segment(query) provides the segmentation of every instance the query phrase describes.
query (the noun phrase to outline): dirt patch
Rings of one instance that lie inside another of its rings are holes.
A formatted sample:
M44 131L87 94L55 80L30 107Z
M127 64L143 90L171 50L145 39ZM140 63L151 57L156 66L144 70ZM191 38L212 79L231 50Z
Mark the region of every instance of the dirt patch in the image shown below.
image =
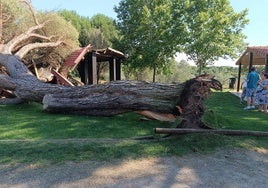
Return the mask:
M133 187L149 187L158 188L167 187L180 188L189 187L200 188L204 187L208 188L223 187L234 188L245 187L254 187L263 188L268 186L268 149L257 149L253 151L239 149L239 150L228 149L208 155L202 155L198 154L182 157L176 157L154 158L134 160L115 161L111 163L107 162L103 162L89 161L81 163L68 163L63 165L44 167L42 168L31 165L5 166L1 166L0 173L0 187L16 187L20 188L31 187L89 187L93 188L114 187L118 188Z

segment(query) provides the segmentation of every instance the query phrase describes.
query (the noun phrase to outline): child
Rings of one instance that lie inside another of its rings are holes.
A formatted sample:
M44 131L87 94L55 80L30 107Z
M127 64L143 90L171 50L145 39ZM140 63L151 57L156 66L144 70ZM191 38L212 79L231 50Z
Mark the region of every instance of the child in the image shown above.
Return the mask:
M241 86L242 92L240 99L240 104L242 104L246 96L246 90L247 84L247 80L245 77L244 79Z

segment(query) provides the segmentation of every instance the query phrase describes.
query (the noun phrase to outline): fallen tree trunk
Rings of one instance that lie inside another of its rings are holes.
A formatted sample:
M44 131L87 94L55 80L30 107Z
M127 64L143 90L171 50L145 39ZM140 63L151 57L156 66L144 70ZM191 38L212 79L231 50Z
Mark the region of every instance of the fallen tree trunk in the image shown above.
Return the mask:
M210 133L227 135L238 136L251 136L266 137L268 136L268 132L256 131L237 130L216 130L198 129L191 129L183 128L185 129L175 128L155 128L155 133L166 134L183 135L187 134L202 133Z
M162 113L176 116L180 115L183 120L179 127L195 128L206 127L202 122L202 117L204 113L203 101L210 92L210 88L221 89L221 84L208 75L203 75L189 80L184 83L170 84L152 83L137 81L116 81L101 85L74 86L74 87L43 83L35 77L19 59L15 56L4 54L0 54L0 62L6 69L9 75L0 75L0 88L10 90L16 96L18 101L33 101L43 103L45 111L61 113L68 113L86 115L90 115L109 116L132 111L149 111L158 113L158 117Z
M168 84L152 83L137 81L116 81L105 84L79 87L74 87L67 92L58 94L51 94L45 95L43 102L45 110L51 112L59 112L92 115L101 115L108 116L133 111L138 111L147 110L164 113L172 113L178 98L183 88L183 84Z

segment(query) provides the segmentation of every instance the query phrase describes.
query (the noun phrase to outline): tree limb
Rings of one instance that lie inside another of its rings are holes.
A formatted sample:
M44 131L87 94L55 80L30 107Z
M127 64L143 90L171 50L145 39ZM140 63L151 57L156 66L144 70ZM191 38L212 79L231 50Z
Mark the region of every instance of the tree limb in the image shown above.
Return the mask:
M29 51L37 48L55 47L60 45L60 44L64 42L62 41L58 40L60 41L55 42L39 43L34 43L28 44L24 46L17 52L16 53L15 55L22 59Z
M29 8L32 14L34 21L36 25L39 25L39 23L35 15L35 13L33 7L32 8L31 4L29 0L20 0L20 2L25 3Z
M0 105L13 105L25 103L25 101L19 98L0 98Z
M12 50L20 43L25 40L29 39L32 35L34 32L35 31L44 27L47 22L44 22L44 23L37 25L34 26L29 28L26 32L21 34L17 36L16 36L6 44L3 52L9 54L7 53L11 54Z
M13 90L15 89L15 85L12 79L8 76L0 74L0 88L6 89L9 90Z

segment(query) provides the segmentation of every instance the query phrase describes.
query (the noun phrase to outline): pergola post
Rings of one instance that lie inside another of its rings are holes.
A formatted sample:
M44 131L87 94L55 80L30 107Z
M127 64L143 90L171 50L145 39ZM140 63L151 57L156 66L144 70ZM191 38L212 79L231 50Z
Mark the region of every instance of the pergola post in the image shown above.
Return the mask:
M116 59L116 80L121 80L121 60L120 59Z
M268 73L268 54L266 54L265 59L265 73Z
M89 70L88 66L89 68L89 63L90 59L89 61L90 56L88 56L84 61L82 68L81 66L83 73L83 75L81 75L81 80L84 84L88 85L89 83L89 79L87 78L89 78L88 74L89 76L88 68Z
M239 65L238 78L237 88L237 92L239 92L240 88L240 83L241 73L241 69L242 65L240 61Z
M249 73L253 65L253 52L250 52L249 55Z
M97 62L96 53L94 52L91 53L91 58L87 58L89 59L89 64L88 69L84 69L87 70L88 70L88 84L97 84Z
M115 58L111 58L109 61L109 69L110 81L114 81L116 78L116 59Z

